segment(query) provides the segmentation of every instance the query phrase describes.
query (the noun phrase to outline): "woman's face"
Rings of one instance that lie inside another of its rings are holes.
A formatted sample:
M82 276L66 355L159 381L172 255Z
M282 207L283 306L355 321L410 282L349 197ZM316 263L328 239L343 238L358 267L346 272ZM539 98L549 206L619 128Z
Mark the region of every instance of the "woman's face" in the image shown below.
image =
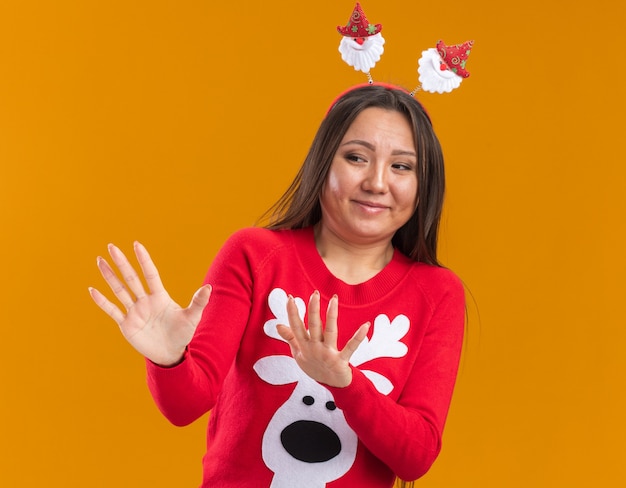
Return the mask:
M416 206L418 184L416 168L417 164L417 153L410 124L402 113L375 107L366 109L358 115L344 136L334 157L320 197L322 216L321 225L325 231L329 231L348 243L359 244L389 242L397 230L409 220Z

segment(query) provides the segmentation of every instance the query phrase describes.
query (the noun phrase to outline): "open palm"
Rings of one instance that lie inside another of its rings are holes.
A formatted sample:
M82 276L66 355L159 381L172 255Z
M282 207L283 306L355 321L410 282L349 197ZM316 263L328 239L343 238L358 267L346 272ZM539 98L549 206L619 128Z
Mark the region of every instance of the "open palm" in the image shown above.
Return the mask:
M207 305L211 291L208 285L201 287L194 295L189 306L184 309L173 301L163 286L157 269L144 246L135 242L134 250L149 290L145 289L139 276L120 249L113 245L109 245L109 253L122 278L120 279L106 260L98 256L97 265L102 275L116 297L125 309L125 313L115 304L94 288L89 289L94 302L118 324L123 335L136 350L156 364L170 366L180 361L188 344L191 340L201 317L203 309Z

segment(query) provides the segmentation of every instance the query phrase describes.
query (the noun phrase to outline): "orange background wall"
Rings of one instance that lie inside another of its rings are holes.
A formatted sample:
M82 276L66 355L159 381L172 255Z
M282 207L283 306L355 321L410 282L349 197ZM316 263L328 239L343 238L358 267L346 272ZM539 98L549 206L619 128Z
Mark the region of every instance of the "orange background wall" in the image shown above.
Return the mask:
M185 304L199 284L218 247L233 230L250 225L278 197L294 175L330 100L343 88L366 79L340 60L335 25L345 25L354 5L350 0L282 1L60 1L7 1L0 3L0 280L2 304L0 342L0 486L23 487L198 486L206 418L183 430L169 425L154 408L144 383L143 361L123 340L115 325L89 301L87 286L103 286L94 261L111 240L128 250L136 238L149 247L174 298ZM626 397L625 259L626 161L623 154L624 111L624 12L614 0L582 2L528 0L524 2L363 0L369 21L383 23L387 50L373 74L376 79L414 86L418 55L442 37L448 44L476 39L467 67L472 76L450 95L419 95L433 117L446 153L449 185L441 248L443 260L461 276L472 292L468 342L440 458L419 487L556 487L618 486L625 481Z

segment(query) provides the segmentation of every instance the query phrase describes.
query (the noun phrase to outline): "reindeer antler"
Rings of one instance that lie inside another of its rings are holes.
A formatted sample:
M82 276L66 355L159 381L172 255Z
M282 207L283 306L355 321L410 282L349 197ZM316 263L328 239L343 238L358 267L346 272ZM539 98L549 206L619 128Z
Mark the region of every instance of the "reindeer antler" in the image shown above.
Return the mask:
M374 321L373 333L371 339L365 338L356 351L352 355L350 362L353 366L357 367L368 361L383 357L397 358L405 356L408 351L408 347L399 340L405 336L409 329L410 323L409 319L404 315L398 315L391 322L386 314L379 314ZM380 392L386 395L390 393L393 389L393 384L384 376L376 372L359 368L368 378Z
M267 336L281 341L286 342L277 332L276 327L279 324L289 326L289 321L286 309L288 298L287 294L282 288L275 288L270 293L268 297L268 304L272 312L276 318L266 321L264 325L264 331ZM303 320L306 310L306 306L302 298L295 297L295 302L301 319Z
M408 317L401 315L396 316L392 322L386 314L379 314L374 321L372 339L365 338L353 355L350 362L353 366L358 366L370 360L382 357L388 357L397 358L405 356L409 348L399 340L408 332L410 323Z

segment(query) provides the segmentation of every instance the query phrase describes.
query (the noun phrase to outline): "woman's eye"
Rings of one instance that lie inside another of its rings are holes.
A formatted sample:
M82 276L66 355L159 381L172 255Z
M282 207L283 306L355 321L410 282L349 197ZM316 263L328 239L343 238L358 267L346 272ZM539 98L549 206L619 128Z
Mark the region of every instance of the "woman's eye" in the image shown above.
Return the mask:
M391 166L395 169L397 169L403 171L411 171L413 170L413 166L409 164L401 163L396 163Z
M346 159L352 162L363 162L366 160L358 155L350 154L346 156Z

